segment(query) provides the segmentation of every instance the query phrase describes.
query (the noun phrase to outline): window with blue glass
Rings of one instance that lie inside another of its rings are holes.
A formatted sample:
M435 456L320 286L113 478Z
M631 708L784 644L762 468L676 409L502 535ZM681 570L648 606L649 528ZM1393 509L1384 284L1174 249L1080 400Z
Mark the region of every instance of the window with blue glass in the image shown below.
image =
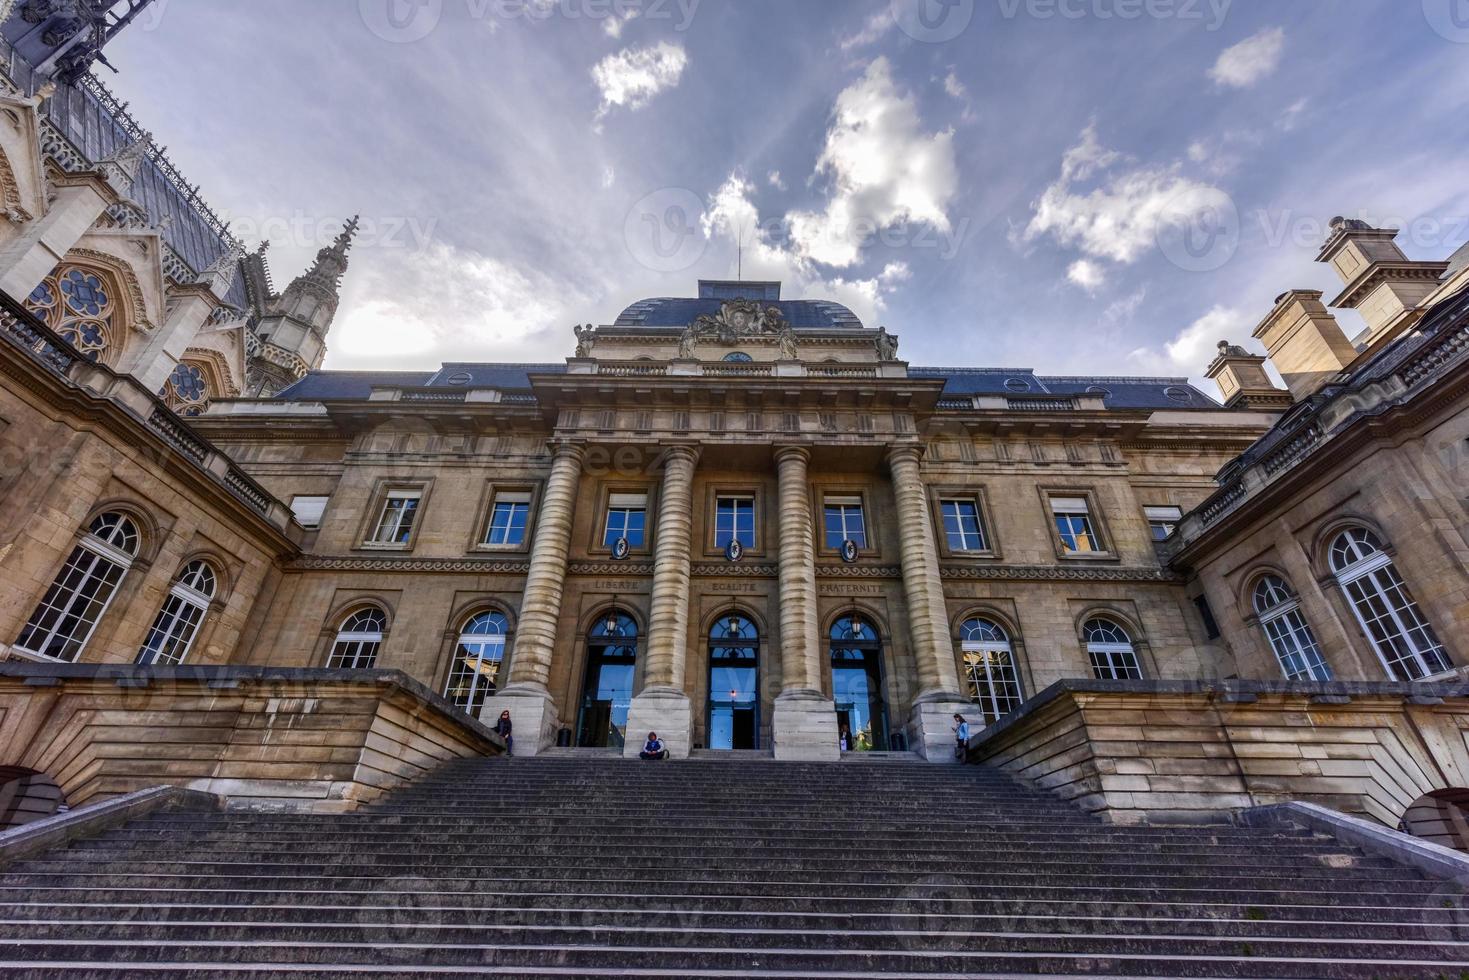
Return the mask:
M956 552L966 552L985 551L989 550L976 498L943 499L940 503L945 535L949 549Z
M486 536L484 544L494 546L517 546L525 543L530 505L530 492L500 492L495 495Z
M1106 551L1095 529L1087 497L1062 497L1050 497L1050 505L1064 554L1082 554Z
M610 549L619 538L625 538L632 549L645 547L646 533L647 493L611 493L609 499L603 544Z
M722 550L733 540L737 540L746 548L755 548L755 531L754 498L747 496L719 496L716 502L715 546Z
M867 547L867 540L862 500L860 496L827 496L824 502L825 546L830 549L840 549L846 540L851 540L860 548Z

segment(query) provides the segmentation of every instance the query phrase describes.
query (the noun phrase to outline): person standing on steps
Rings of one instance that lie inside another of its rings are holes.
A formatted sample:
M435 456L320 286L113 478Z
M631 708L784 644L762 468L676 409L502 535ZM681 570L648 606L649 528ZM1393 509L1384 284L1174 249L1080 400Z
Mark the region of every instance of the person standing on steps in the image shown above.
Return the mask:
M668 758L669 753L655 732L649 732L643 749L640 753L640 758L646 760L662 760Z
M852 742L850 730L847 725L842 725L839 734L839 750L842 752L850 751L852 747Z
M969 727L966 719L961 714L957 713L953 716L956 722L954 730L956 738L955 757L961 760L966 758L970 734Z
M506 747L507 756L513 754L512 724L509 710L504 710L501 714L494 727L494 731L504 739Z

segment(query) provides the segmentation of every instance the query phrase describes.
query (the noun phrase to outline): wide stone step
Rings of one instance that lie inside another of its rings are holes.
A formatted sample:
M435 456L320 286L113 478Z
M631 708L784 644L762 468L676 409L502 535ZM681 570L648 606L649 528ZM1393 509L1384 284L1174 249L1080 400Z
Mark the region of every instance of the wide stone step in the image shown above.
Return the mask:
M535 908L516 905L485 905L471 908L413 903L398 905L273 905L59 904L0 905L0 929L19 937L15 927L41 923L63 935L100 936L95 928L166 926L170 931L205 926L305 928L331 930L401 928L406 916L412 916L413 928L443 930L447 942L449 931L510 927L602 929L691 929L721 932L733 924L728 911L634 906L621 910L592 907ZM1424 922L1418 910L1403 910L1399 917L1372 922L1270 917L1265 909L1255 908L1234 916L1201 916L1193 909L1176 905L1168 916L1118 906L1114 914L1042 913L987 913L950 910L948 901L938 900L925 907L904 901L901 912L745 912L734 923L740 930L980 933L998 931L1232 937L1318 938L1403 941L1407 931L1419 942L1456 943L1465 940L1460 927L1448 918ZM1277 917L1290 910L1273 910ZM473 936L452 941L475 941Z
M636 968L795 971L821 969L827 973L919 971L967 976L1001 972L1070 975L1309 977L1427 977L1469 969L1469 959L1459 947L1399 944L1333 944L1317 939L1298 955L1288 951L1299 945L1271 940L1187 941L1125 936L1007 935L969 939L969 948L961 950L926 949L926 936L894 936L890 947L858 950L790 947L753 948L732 943L709 947L528 944L524 945L415 943L385 937L377 942L309 945L199 940L170 945L150 940L104 943L75 939L0 940L0 963L85 962L112 965L160 962L237 966L244 963L310 965L349 964L373 967L410 956L416 968L454 965L508 968L551 965L583 970L624 972Z

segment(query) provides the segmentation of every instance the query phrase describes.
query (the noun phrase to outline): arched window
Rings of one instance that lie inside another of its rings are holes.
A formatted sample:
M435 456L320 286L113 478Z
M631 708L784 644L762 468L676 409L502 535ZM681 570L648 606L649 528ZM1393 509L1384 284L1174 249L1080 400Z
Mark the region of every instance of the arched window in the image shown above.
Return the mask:
M1097 679L1142 679L1142 671L1130 636L1121 626L1109 620L1094 618L1083 624L1083 636L1094 674Z
M494 695L497 689L499 672L504 658L508 624L505 615L491 611L474 615L463 624L459 635L454 658L445 689L445 697L471 715L477 717L486 699Z
M339 630L327 663L328 668L355 669L367 669L373 667L380 649L386 625L386 615L377 607L369 606L348 615Z
M735 363L749 363L754 360L748 353L740 351L733 351L723 356L722 360L726 362Z
M159 394L169 408L182 416L197 416L206 409L210 400L209 384L201 368L186 362L180 362L169 376Z
M119 512L106 512L92 521L86 534L72 551L17 640L16 647L24 651L69 662L77 659L138 552L140 541L138 529L132 519Z
M137 664L175 665L184 662L217 588L217 576L212 567L204 560L195 560L187 563L176 578L138 653Z
M1322 655L1313 632L1299 607L1298 598L1282 578L1268 573L1259 580L1253 592L1252 604L1285 676L1292 680L1331 680L1332 674Z
M716 750L753 749L758 748L758 728L759 696L757 684L759 649L759 631L752 621L737 612L732 611L716 619L709 633L709 690L707 747Z
M1367 528L1355 527L1342 532L1333 540L1329 553L1329 561L1339 583L1348 596L1360 624L1392 676L1399 680L1414 680L1448 671L1453 666L1432 628L1424 617L1379 539Z
M26 299L25 306L46 322L49 327L93 361L101 359L112 343L112 320L115 307L110 289L97 274L83 267L63 264L41 282Z
M638 628L635 620L621 610L609 609L594 621L588 633L586 668L577 728L577 745L581 747L606 747L621 748L625 745L637 656Z
M1019 706L1023 699L1011 643L1004 628L989 619L973 618L962 623L960 636L965 680L970 698L979 705L986 725L993 723Z
M839 738L847 750L888 750L889 720L884 692L882 640L874 624L856 612L836 618L829 633L829 646L832 690L837 713Z

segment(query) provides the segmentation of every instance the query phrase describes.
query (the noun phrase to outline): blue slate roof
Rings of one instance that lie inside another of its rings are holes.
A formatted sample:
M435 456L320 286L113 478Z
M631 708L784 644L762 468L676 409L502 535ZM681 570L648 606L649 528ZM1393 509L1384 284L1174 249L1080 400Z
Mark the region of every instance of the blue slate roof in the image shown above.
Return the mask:
M641 300L630 305L618 316L613 327L686 328L700 316L717 314L725 300L717 298L689 298L658 297ZM815 300L761 300L763 304L776 306L794 329L861 329L863 324L851 310L839 303Z
M451 362L445 364L424 383L424 387L470 387L512 389L527 389L531 387L528 376L532 373L566 373L565 363L503 363Z
M422 387L432 376L433 372L375 371L312 371L295 383L281 391L276 397L288 400L312 401L327 400L367 400L373 387Z
M1220 404L1182 378L1088 376L1076 377L1038 376L1030 369L951 369L931 367L911 367L910 377L943 378L946 383L942 395L950 397L989 394L1023 397L1027 395L1060 395L1102 393L1106 407L1118 409L1218 409Z

